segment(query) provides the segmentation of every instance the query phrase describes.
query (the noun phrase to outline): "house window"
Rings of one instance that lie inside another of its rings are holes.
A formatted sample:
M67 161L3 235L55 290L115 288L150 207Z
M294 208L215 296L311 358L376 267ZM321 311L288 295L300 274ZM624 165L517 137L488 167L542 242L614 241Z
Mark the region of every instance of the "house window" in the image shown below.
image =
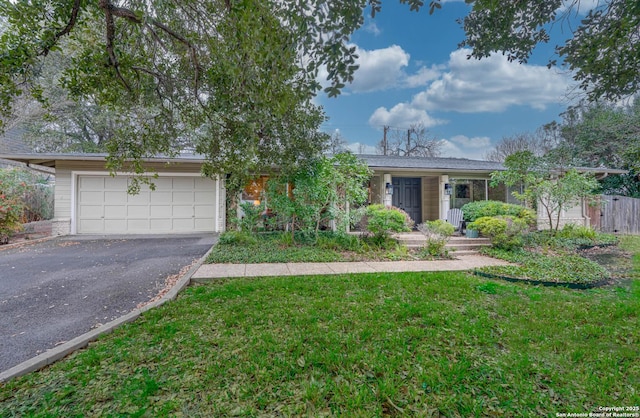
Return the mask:
M487 200L488 186L488 181L484 179L455 179L452 181L454 184L454 190L451 197L450 206L452 208L460 208L468 203L476 201ZM504 200L504 196L503 198L500 200Z
M470 191L469 184L456 184L455 189L455 198L458 199L469 199L470 197Z
M259 205L264 198L266 183L270 177L267 176L262 176L253 180L252 180L247 184L243 190L242 195L242 201L253 201L255 205Z

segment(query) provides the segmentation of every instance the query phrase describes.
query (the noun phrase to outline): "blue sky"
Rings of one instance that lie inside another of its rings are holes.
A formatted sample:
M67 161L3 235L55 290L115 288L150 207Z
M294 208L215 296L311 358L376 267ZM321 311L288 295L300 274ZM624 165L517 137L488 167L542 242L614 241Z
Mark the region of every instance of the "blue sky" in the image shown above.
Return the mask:
M406 130L412 124L421 122L433 137L443 140L442 156L481 159L501 138L523 132L532 132L545 123L560 119L559 115L568 105L568 95L574 84L568 72L561 68L548 69L547 64L553 56L554 46L568 36L567 24L558 24L553 28L551 43L538 47L527 64L510 63L500 53L482 60L466 60L467 51L458 49L458 43L464 39L464 33L456 19L466 15L469 7L462 1L444 1L442 9L429 16L427 7L416 14L396 1L383 2L382 12L372 19L367 13L365 25L353 35L352 42L358 49L360 69L356 72L353 84L347 86L338 98L331 98L321 95L316 100L324 109L329 119L321 128L328 133L338 132L350 143L353 150L358 151L358 144L365 144L367 152L374 152L373 148L382 137L382 126Z

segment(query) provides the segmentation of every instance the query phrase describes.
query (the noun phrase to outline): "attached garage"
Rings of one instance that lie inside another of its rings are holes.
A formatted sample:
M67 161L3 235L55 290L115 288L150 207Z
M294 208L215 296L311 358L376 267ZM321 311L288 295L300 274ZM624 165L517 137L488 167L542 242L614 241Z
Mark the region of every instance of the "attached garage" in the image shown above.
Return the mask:
M143 234L166 233L209 232L215 231L216 201L216 185L214 180L192 175L162 175L153 181L155 191L143 186L139 194L133 195L127 193L129 178L125 176L117 176L81 174L76 176L76 234Z
M156 190L150 190L146 185L142 186L139 194L133 195L126 193L132 177L130 173L122 172L112 176L106 166L106 154L27 154L11 157L16 161L40 170L55 170L54 218L52 222L52 235L85 234L169 234L221 232L225 231L226 192L224 179L205 178L200 174L204 159L196 155L183 155L173 158L145 158L144 165L150 175L157 174L151 180Z

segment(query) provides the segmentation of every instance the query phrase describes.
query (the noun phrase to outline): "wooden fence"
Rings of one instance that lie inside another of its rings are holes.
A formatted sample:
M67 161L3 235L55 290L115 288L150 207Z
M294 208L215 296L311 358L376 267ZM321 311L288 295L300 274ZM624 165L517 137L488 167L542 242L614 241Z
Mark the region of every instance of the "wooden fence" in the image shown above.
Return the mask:
M603 232L640 235L640 199L628 197L603 195L601 198L602 204L597 207L589 209L589 215L591 219L591 226Z

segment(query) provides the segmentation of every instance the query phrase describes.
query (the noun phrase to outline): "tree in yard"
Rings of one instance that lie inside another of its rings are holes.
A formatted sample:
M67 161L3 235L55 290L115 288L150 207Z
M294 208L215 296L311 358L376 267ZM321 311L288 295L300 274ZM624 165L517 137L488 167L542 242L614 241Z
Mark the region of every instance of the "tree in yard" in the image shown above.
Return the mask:
M636 100L630 104L621 105L590 103L571 108L563 114L564 120L560 126L561 140L557 147L549 152L548 156L556 161L564 161L576 166L603 167L630 170L627 174L609 175L601 181L601 192L607 194L618 194L634 197L640 196L640 179L638 175L640 168L640 103Z
M105 146L110 155L108 165L113 171L128 168L138 173L144 172L143 158L157 154L176 155L185 144L206 157L205 174L213 176L231 173L245 177L264 168L293 164L319 154L327 137L317 132L324 119L323 111L310 101L320 86L316 78L320 67L326 68L330 85L325 89L330 96L336 96L357 70L355 48L349 44L349 35L364 23L363 10L369 1L331 2L326 0L294 1L218 0L201 1L189 0L116 1L20 2L1 0L0 15L4 17L0 37L0 115L11 119L16 99L26 97L37 99L48 109L56 110L43 74L61 52L65 58L55 84L72 100L83 106L94 106L114 117L108 123L113 127ZM411 7L415 9L420 1L411 0Z
M328 152L332 154L337 154L345 151L348 143L342 135L338 129L330 136L327 148Z
M492 173L492 186L503 183L510 187L520 184L524 185L523 193L514 192L513 195L518 199L526 202L531 206L540 205L549 223L549 228L554 234L558 231L563 210L569 209L580 203L582 199L591 200L595 197L593 193L598 187L598 183L590 173L579 173L574 167L564 171L551 164L543 157L538 157L529 151L521 151L507 157L504 164L507 170Z
M346 232L350 221L350 209L365 202L368 196L368 191L364 186L371 176L371 172L366 163L347 151L330 157L324 156L313 160L290 173L285 173L269 181L267 187L267 199L269 207L288 224L292 234L296 228L317 235L323 222L335 220L339 231Z
M544 155L556 145L558 140L557 135L557 123L553 122L540 128L533 134L527 132L517 134L507 137L503 137L494 148L486 154L485 158L489 161L503 162L509 156L517 152L524 151L529 151L535 155L540 156Z
M440 155L443 142L434 137L429 136L429 132L422 123L412 124L408 130L398 129L391 130L385 126L385 133L383 138L377 147L381 154L411 157L437 157Z
M636 0L608 0L599 2L577 25L564 25L574 31L565 43L556 47L557 53L592 100L615 99L635 94L640 87L640 3ZM510 60L527 61L537 44L550 41L549 25L559 24L585 3L578 0L523 1L467 0L472 6L472 10L461 22L466 33L466 38L461 45L471 48L470 58L484 58L497 51L505 52Z
M633 104L622 106L607 104L592 103L570 108L564 115L564 121L561 127L562 139L555 152L564 158L571 158L572 164L593 167L604 167L626 169L631 167L636 162L632 151L640 146L640 103L636 100Z

